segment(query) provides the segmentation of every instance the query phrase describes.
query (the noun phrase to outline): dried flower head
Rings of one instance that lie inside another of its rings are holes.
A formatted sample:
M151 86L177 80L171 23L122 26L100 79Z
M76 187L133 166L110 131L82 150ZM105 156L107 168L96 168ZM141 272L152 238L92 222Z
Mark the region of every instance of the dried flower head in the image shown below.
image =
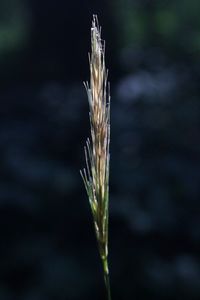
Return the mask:
M89 105L89 112L91 131L91 143L89 138L87 141L85 149L86 167L81 173L84 182L92 212L99 251L103 263L104 273L107 286L108 284L108 267L107 263L108 249L108 222L109 184L109 166L110 156L109 152L110 136L110 97L109 88L107 82L107 71L105 67L105 42L102 41L101 36L101 29L99 26L97 16L93 16L91 31L91 54L89 55L90 77L90 83L86 82L85 85L87 93Z

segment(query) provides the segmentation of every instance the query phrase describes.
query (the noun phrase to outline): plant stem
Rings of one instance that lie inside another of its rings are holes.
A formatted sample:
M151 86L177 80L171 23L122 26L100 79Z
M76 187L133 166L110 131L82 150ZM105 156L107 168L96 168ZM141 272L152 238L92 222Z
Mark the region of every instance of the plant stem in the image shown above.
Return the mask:
M103 269L104 275L105 287L106 285L107 298L108 300L112 300L111 295L110 280L109 275L108 262L107 257L102 257Z

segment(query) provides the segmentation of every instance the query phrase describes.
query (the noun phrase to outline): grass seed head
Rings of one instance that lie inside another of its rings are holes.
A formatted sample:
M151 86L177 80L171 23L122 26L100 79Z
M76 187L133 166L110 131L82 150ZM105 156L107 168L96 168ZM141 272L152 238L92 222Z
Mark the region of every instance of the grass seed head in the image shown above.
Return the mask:
M85 83L88 98L91 133L91 143L89 138L86 143L85 151L86 167L81 173L88 196L92 212L96 235L99 247L100 254L102 258L107 258L108 250L108 212L109 190L109 164L110 156L109 152L110 136L110 98L107 81L107 71L105 67L105 43L101 38L101 29L99 26L97 17L95 14L93 17L91 29L91 54L89 54L90 81Z

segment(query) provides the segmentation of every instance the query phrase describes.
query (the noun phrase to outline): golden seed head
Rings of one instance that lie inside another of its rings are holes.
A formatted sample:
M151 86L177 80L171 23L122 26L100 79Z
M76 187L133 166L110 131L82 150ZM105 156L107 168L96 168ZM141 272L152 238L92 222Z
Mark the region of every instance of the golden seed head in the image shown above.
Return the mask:
M85 83L88 98L90 113L91 137L91 144L88 138L86 145L85 152L87 171L81 172L89 199L93 216L95 227L95 229L101 255L107 256L108 230L108 213L109 179L109 161L110 157L109 153L110 135L110 97L109 92L107 95L107 72L105 66L105 44L101 38L101 29L99 26L97 16L93 16L91 31L91 54L89 55L90 75L90 82Z

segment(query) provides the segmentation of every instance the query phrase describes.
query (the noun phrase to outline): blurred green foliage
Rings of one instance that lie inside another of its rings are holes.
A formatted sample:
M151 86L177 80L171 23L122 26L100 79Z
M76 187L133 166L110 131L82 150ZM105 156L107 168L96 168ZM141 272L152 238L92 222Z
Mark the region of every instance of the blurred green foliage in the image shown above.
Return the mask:
M171 48L180 47L187 52L194 53L199 57L198 51L200 46L200 20L199 16L200 6L200 2L195 0L188 1L175 0L177 1L141 1L137 0L133 1L127 0L119 0L117 1L113 1L112 8L113 13L118 29L118 42L119 46L124 47L129 46L134 44L138 46L144 47L154 46L155 44L163 46L167 49Z
M13 51L17 51L23 47L27 42L27 40L30 28L30 14L26 6L24 1L18 0L1 0L0 3L0 61L3 60L8 53L13 53Z

